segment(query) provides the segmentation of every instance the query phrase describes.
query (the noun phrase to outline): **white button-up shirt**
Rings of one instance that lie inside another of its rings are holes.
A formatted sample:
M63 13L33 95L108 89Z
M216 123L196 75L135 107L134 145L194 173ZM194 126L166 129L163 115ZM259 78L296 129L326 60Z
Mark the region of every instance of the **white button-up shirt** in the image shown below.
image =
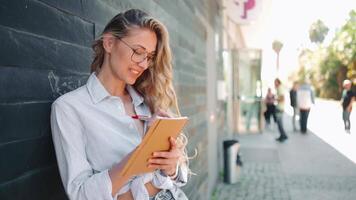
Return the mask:
M169 189L175 197L178 186L185 185L187 178L187 174L185 169L182 174L175 182L158 171L134 177L112 198L112 184L108 172L111 167L120 162L123 158L140 144L143 136L138 130L134 120L126 114L123 103L119 97L111 96L93 72L88 80L87 84L58 98L52 105L51 120L52 135L57 157L58 165L63 184L68 195L71 200L111 200L131 189L134 199L144 200L149 198L144 184L150 181L158 188L163 189ZM151 116L151 112L145 103L143 97L138 94L133 87L127 85L127 90L132 99L136 114ZM144 130L147 127L145 123Z

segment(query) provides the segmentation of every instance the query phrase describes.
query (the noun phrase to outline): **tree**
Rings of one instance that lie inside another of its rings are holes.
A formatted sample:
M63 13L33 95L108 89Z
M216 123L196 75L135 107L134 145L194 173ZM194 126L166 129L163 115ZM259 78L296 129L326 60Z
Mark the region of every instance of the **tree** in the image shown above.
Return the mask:
M350 19L342 26L340 30L336 35L331 44L331 51L342 64L342 65L346 66L347 70L345 79L346 78L352 79L356 79L356 11L352 10L349 14Z
M327 98L340 99L341 91L341 87L340 87L343 80L346 72L345 68L342 64L332 52L331 53L330 47L328 47L327 56L321 61L320 66L319 73L321 78L319 82L320 83L319 88L319 92L320 90L319 96L323 98Z
M328 46L323 46L322 44L329 30L321 20L319 20L312 24L309 30L309 35L311 42L318 44L316 48L312 50L308 49L303 49L299 57L300 68L298 72L299 81L305 78L309 78L316 90L316 92L320 97L327 98L340 99L342 88L342 81L347 78L352 80L356 80L356 11L352 10L349 14L349 18L346 22L337 32L331 42Z
M283 46L283 43L277 40L274 40L272 44L272 47L275 52L276 52L277 58L276 62L277 72L279 69L279 54Z
M319 44L323 42L329 30L329 29L324 23L324 22L319 19L320 20L318 20L312 24L309 30L309 37L311 41L311 42Z

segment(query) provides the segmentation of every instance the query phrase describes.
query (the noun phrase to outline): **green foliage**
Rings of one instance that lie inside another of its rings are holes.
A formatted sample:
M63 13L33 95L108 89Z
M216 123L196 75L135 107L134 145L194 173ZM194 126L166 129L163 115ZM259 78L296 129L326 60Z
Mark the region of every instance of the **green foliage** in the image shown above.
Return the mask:
M340 99L340 95L338 75L340 73L339 70L342 65L340 61L333 54L329 54L320 64L320 74L324 76L321 82L322 84L319 85L319 89L320 91L319 96L323 98L327 98Z
M316 90L316 94L321 97L326 98L340 99L342 81L347 78L350 79L356 79L356 13L353 9L348 16L350 17L347 21L339 30L335 35L330 45L326 47L322 47L321 43L322 43L329 29L325 26L323 22L319 20L311 25L309 32L310 41L320 44L315 50L305 49L302 52L299 56L300 68L297 75L299 80L309 79L312 83Z
M311 41L311 42L318 43L322 43L324 41L325 37L327 34L329 30L329 28L325 25L323 21L319 20L318 20L312 24L309 30L309 37Z
M336 35L331 44L331 51L344 66L347 66L347 77L352 79L356 77L356 11L352 10L349 15L350 15L350 18L346 23Z
M283 43L277 40L274 40L272 44L272 47L274 51L278 54L282 48L283 47Z

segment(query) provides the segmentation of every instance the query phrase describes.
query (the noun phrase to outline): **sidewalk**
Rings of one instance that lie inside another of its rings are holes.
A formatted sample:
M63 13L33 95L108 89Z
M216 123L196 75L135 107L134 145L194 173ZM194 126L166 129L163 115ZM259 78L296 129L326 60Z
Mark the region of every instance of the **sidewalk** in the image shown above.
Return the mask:
M218 200L282 200L351 200L356 198L356 165L318 137L313 132L303 135L298 132L292 132L291 121L290 117L285 114L284 123L289 139L283 143L276 142L275 139L278 135L277 126L272 130L266 130L263 134L247 135L238 136L241 146L241 155L244 166L241 169L238 183L230 185L220 182L218 183L215 191L214 198Z

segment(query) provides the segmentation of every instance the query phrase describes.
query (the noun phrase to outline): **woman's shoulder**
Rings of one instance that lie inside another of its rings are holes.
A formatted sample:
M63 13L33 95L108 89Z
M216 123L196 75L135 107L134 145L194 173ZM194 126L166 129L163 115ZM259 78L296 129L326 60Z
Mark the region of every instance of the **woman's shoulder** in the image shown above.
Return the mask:
M89 98L87 94L87 91L85 85L84 85L80 87L64 94L59 97L54 101L52 105L62 106L67 105L77 106L75 105L81 102L84 101Z
M81 118L84 113L83 112L83 106L82 99L85 98L85 86L82 86L72 91L66 93L57 98L52 104L51 107L51 123L57 123L56 121L60 120L63 121L63 119L66 123L70 122L71 123L80 124L82 123Z

